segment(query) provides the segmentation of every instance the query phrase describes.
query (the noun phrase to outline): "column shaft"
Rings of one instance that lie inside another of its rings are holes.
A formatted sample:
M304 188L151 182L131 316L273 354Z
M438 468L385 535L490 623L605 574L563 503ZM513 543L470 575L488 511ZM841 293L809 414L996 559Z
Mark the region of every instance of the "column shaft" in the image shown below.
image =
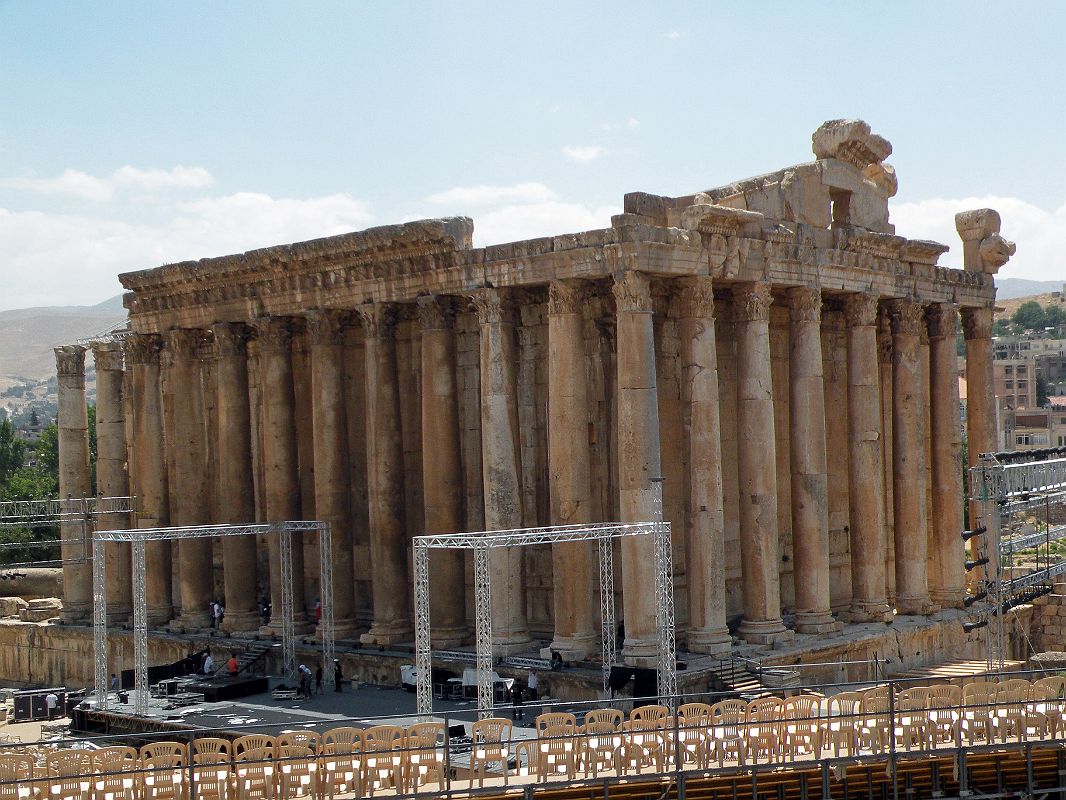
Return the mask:
M921 391L919 349L923 310L921 306L908 301L892 301L890 308L893 337L893 525L895 545L896 607L899 614L928 614L931 610L928 593L927 570L927 544L925 443L921 433L922 425L919 402Z
M648 277L639 272L627 271L616 277L613 287L617 319L617 420L619 505L621 522L655 522L662 509L655 500L660 491L661 465L652 301ZM624 537L621 546L625 639L622 649L627 663L643 667L653 664L658 648L654 586L654 545L650 536Z
M798 287L790 290L790 429L791 501L795 587L796 627L800 633L826 633L839 631L841 627L831 615L826 431L821 333L821 294L818 288Z
M350 476L343 354L344 350L344 318L335 311L316 311L307 316L310 339L310 358L316 517L331 523L332 589L335 634L339 639L351 635L357 627L353 553Z
M775 425L769 342L769 306L772 301L768 284L754 283L734 288L734 309L737 350L737 392L738 468L740 492L741 557L743 568L743 591L744 613L738 631L746 641L760 643L791 640L792 633L785 628L781 617L780 596Z
M101 497L124 497L129 495L129 480L127 463L123 360L121 344L115 342L93 343L92 347L97 377L96 429L97 437L97 494ZM112 543L106 546L107 574L106 594L108 619L110 623L119 624L127 622L132 611L132 582L130 545L125 543ZM95 525L102 530L127 529L130 524L130 513L116 513L99 516Z
M848 374L848 395L850 470L849 474L852 592L851 617L853 621L887 621L890 613L886 600L884 478L882 454L881 405L876 326L877 296L849 295L846 301Z
M89 463L88 426L85 387L84 362L85 348L79 345L55 347L57 364L58 402L59 493L61 499L86 498L91 494ZM83 622L89 619L92 607L91 542L91 530L86 530L80 522L61 525L63 568L63 618L70 622ZM90 520L86 515L85 524Z
M216 367L217 395L217 462L218 488L214 520L219 523L246 524L256 521L252 462L251 427L247 354L246 344L250 331L241 323L217 323L213 327L217 358ZM223 629L233 632L257 631L260 622L256 600L257 554L256 537L250 536L222 536L225 611Z
M481 289L471 297L480 322L480 374L483 489L485 509L485 526L487 530L515 529L522 527L522 502L516 380L515 329L500 293L494 289ZM527 626L525 583L521 547L492 548L491 555L493 653L503 654L527 651L532 645Z
M419 299L419 312L421 327L421 363L422 385L421 425L422 431L424 524L427 533L456 533L463 529L463 484L454 336L452 326L453 308L449 299L425 296ZM466 621L465 558L461 550L439 550L431 552L431 573L436 586L430 595L432 644L434 648L447 649L463 644L470 636Z
M369 631L360 638L364 644L388 645L412 637L410 598L407 564L408 550L404 496L405 489L399 390L394 329L395 308L373 302L359 309L365 331L367 442L368 495L372 573L373 621Z
M993 371L993 352L991 331L993 319L992 308L962 308L963 330L966 342L967 418L968 467L976 466L982 453L994 452L997 448L995 403ZM971 528L981 525L992 527L985 518L980 504L971 503L969 510L969 524ZM995 548L989 546L988 551L994 560L984 569L986 580L995 568ZM980 541L971 539L971 546L976 554Z
M589 437L588 433L589 417L585 361L583 295L579 284L555 281L549 285L548 318L548 471L552 525L586 524L592 521ZM595 649L599 606L595 589L598 580L597 551L593 542L553 544L552 552L555 630L549 650L556 650L567 660L580 660Z
M170 356L166 399L172 407L167 419L173 429L167 431L166 442L172 446L170 454L169 498L171 523L177 526L190 526L210 523L210 503L202 379L199 350L203 337L203 330L177 329L166 333L166 346ZM212 575L212 544L210 539L184 539L178 542L180 614L174 621L174 627L183 630L207 628L211 623L208 605L213 598Z
M274 522L298 519L302 516L295 417L295 396L292 361L292 335L291 320L284 317L267 317L257 321L262 389L263 427L263 459L266 521ZM305 614L304 578L302 536L294 533L291 537L292 590L293 612L297 633L311 630ZM278 535L272 533L268 538L272 616L269 632L280 632L283 588L280 573L281 541Z
M687 426L688 478L686 497L687 538L686 543L689 610L688 649L694 653L727 654L731 646L726 610L724 524L718 378L712 280L708 275L680 280L680 316L678 328L682 369L682 398Z
M165 455L162 393L159 354L163 343L158 335L134 334L124 340L126 362L131 374L130 386L132 423L131 432L132 441L129 450L131 492L135 498L135 526L141 528L166 527L169 523L166 459ZM159 626L169 621L173 615L171 543L163 540L145 543L145 572L147 620L149 626Z
M961 608L965 588L963 560L965 549L959 533L963 527L963 494L961 454L962 447L955 325L956 312L950 303L927 306L926 315L930 344L930 430L932 479L931 507L934 547L932 591L932 600L944 607Z

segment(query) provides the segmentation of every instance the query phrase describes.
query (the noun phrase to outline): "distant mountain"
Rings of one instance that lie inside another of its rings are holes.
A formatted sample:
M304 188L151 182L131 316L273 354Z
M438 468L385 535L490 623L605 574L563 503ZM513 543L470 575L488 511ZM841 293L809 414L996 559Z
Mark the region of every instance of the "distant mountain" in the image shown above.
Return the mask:
M1041 281L1018 278L996 278L997 294L997 300L1009 300L1022 297L1047 294L1062 291L1066 277L1061 281Z
M126 320L126 313L121 304L121 295L92 306L67 306L18 309L0 312L0 383L9 385L19 379L34 381L44 380L55 374L54 347L105 332Z

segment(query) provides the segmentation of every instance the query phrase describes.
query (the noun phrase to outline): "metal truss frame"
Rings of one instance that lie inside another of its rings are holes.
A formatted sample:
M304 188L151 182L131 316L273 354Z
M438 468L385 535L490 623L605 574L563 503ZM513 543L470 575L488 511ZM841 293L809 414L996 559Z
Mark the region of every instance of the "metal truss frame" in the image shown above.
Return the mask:
M113 496L0 502L0 529L21 528L40 525L57 524L61 529L60 538L53 540L37 540L16 543L0 544L0 550L23 549L37 545L81 545L81 555L49 560L32 560L2 564L3 569L34 567L49 567L87 564L91 559L91 532L94 518L107 514L132 513L135 498L128 496Z
M1017 529L1011 518L1051 505L1060 505L1066 502L1066 458L1058 457L1015 463L1014 459L1027 456L1012 452L1002 462L995 453L981 453L977 465L970 469L970 497L981 517L971 525L983 524L986 529L985 541L979 555L988 558L983 589L987 596L978 617L990 627L986 639L986 656L989 670L1004 668L1007 644L1005 617L1011 607L1048 591L1053 578L1066 572L1066 560L1062 560L1008 580L1004 578L1003 562L1019 552L1066 537L1066 526L1061 525L1044 531L1027 534L1010 534Z
M123 320L106 331L87 337L83 337L76 340L74 344L85 346L121 341L134 333L134 331L128 327L128 320Z
M108 643L106 603L106 561L103 548L109 543L130 543L132 552L135 692L134 714L146 714L148 694L147 619L145 544L151 541L172 541L186 539L265 534L277 534L281 539L280 575L282 584L282 658L285 677L291 680L296 672L292 587L292 537L296 532L313 531L318 532L322 613L317 633L321 642L323 678L332 680L334 672L333 659L335 654L332 570L331 532L329 522L300 520L266 523L130 529L98 531L93 534L94 661L96 706L100 709L108 708Z
M670 524L661 520L661 503L656 510L659 521L632 524L603 523L464 533L422 535L413 538L417 713L432 714L432 654L429 594L430 588L430 551L436 549L472 550L474 555L475 611L475 642L479 716L486 716L493 704L492 670L491 551L495 548L576 542L594 542L598 543L603 671L603 684L606 692L611 666L615 663L616 639L614 605L613 540L634 536L652 536L655 548L656 619L659 637L659 692L664 696L671 696L676 688L675 635L671 531ZM660 603L660 595L665 592L669 598Z

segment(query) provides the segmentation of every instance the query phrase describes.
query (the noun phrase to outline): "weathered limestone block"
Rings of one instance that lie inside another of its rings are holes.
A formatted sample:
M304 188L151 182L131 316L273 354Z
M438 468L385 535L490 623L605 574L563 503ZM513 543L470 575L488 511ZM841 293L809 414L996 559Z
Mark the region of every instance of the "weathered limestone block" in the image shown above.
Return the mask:
M28 607L28 602L21 597L2 597L0 600L0 617L19 617L21 612Z
M62 601L58 598L40 598L29 601L26 607L19 611L19 619L25 622L41 622L59 617L63 606Z

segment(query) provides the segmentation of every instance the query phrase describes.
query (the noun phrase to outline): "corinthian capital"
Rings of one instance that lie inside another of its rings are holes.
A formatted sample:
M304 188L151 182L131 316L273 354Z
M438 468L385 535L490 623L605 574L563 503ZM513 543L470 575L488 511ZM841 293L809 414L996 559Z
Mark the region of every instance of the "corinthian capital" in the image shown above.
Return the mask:
M714 314L714 306L713 283L710 276L693 276L677 280L679 304L679 313L681 318L712 318Z
M126 361L132 365L159 365L159 354L162 347L162 341L160 336L156 334L131 334L123 339Z
M790 289L788 293L789 301L790 317L792 322L820 322L821 318L822 303L821 292L817 287L805 287L801 286Z
M75 377L83 377L85 364L84 357L86 347L79 345L65 345L54 348L56 359L58 376Z
M925 315L929 339L954 337L956 333L956 315L953 305L949 303L935 303L926 307Z
M243 356L246 352L246 344L250 334L248 327L242 323L224 322L220 322L213 324L212 328L217 354L221 357L230 357Z
M454 316L454 308L451 298L445 296L423 295L417 299L419 321L422 330L445 330L451 327L452 320Z
M923 307L917 303L898 299L890 302L888 306L888 312L893 335L920 336L922 331L924 316Z
M500 323L504 321L509 310L506 305L500 291L494 288L488 287L473 291L470 295L471 303L481 324Z
M548 315L579 314L582 310L582 306L585 296L584 288L582 283L574 280L557 280L549 283L548 302Z
M91 345L96 371L116 371L121 372L123 368L123 352L121 343L116 341L94 342Z
M199 358L199 349L204 337L204 332L199 329L185 329L180 328L168 330L164 335L166 348L173 359L194 360Z
M347 322L346 315L341 311L329 309L320 309L307 312L305 319L309 341L312 346L321 345L337 345L343 343L343 335Z
M769 319L769 309L772 302L769 284L758 282L746 284L738 284L733 290L733 304L735 321L742 322L765 321Z
M990 339L992 335L993 313L992 308L981 307L977 308L967 307L961 310L964 336L966 340Z
M292 333L292 322L290 318L282 316L268 316L259 318L254 323L261 351L288 351L291 345Z
M653 311L650 282L647 276L637 271L629 270L616 276L612 291L615 297L617 312L622 313L649 313Z
M359 306L356 310L361 320L366 337L373 339L390 338L394 333L397 315L395 306L391 304L378 302L371 302Z
M872 326L876 323L878 306L878 295L865 293L849 294L844 301L844 309L848 327L857 327Z

